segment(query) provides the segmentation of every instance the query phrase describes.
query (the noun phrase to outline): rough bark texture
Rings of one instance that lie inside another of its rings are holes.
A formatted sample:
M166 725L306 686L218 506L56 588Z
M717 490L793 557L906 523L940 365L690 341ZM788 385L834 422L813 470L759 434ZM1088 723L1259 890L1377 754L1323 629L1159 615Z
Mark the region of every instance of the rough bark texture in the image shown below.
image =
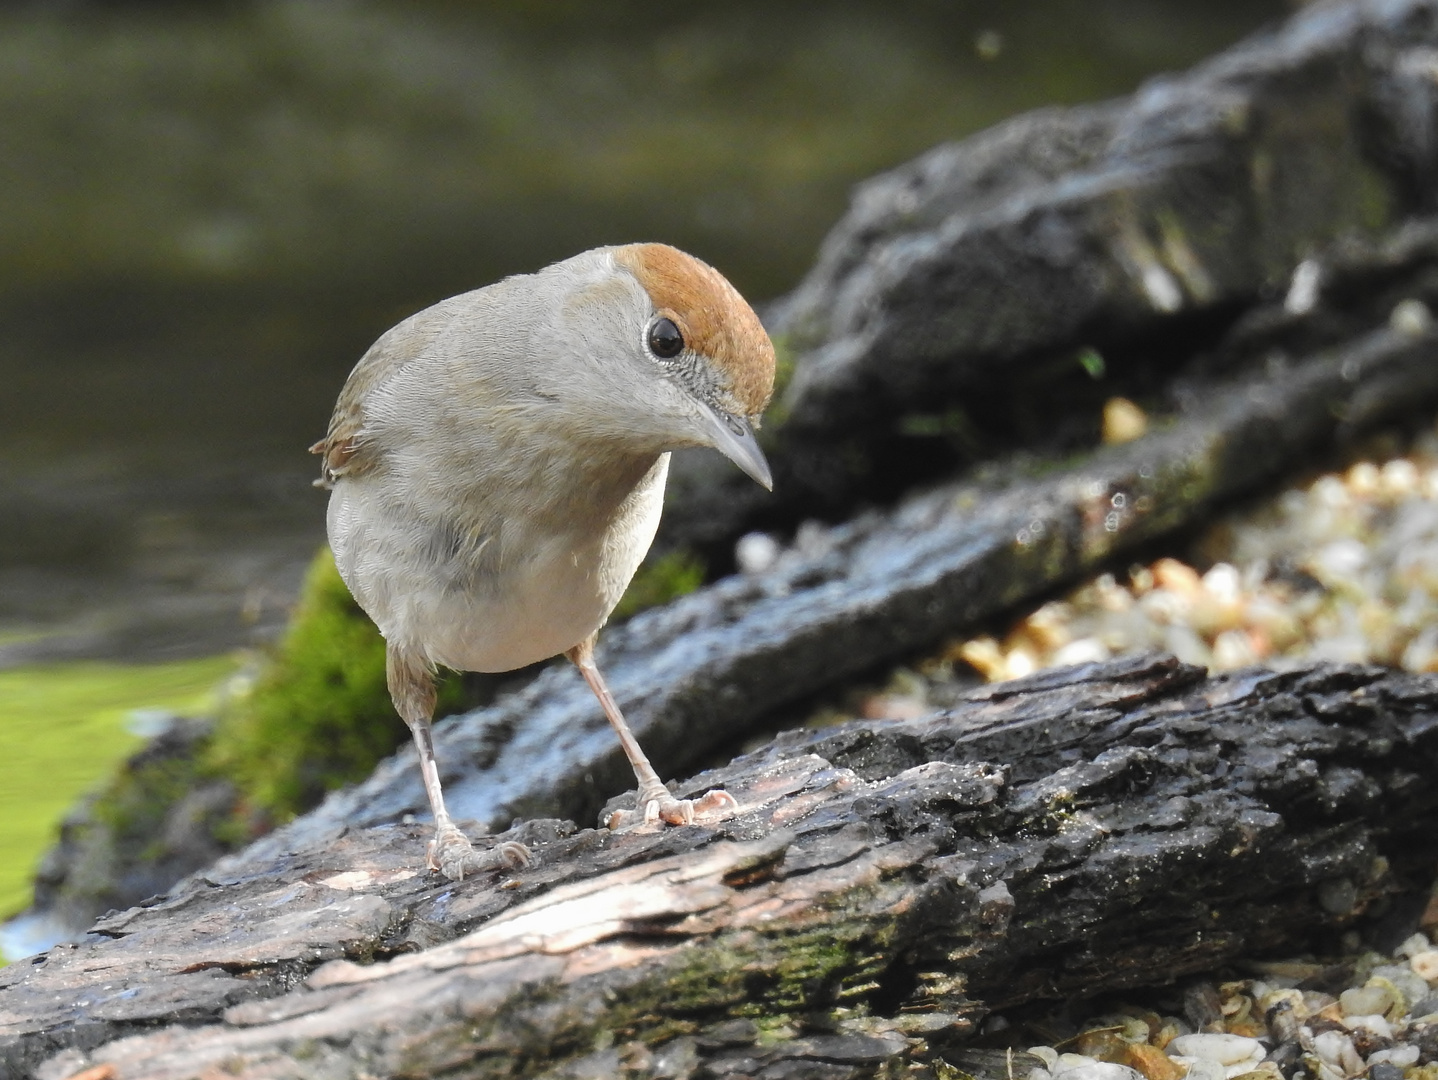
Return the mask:
M1095 452L1078 465L1036 476L1018 471L987 486L976 483L947 484L837 528L808 528L765 574L732 577L601 636L600 664L643 745L666 777L701 767L791 702L918 651L1207 512L1215 504L1310 460L1330 443L1438 397L1438 331L1410 336L1383 327L1339 349L1272 366L1266 374L1192 385L1189 410L1140 441ZM501 828L517 816L562 816L589 823L608 794L629 787L632 775L592 695L569 666L559 666L495 705L436 725L436 744L448 799L458 814ZM362 782L219 865L236 874L286 849L317 844L346 830L428 812L413 751L407 748Z
M1215 679L1162 656L1051 672L977 692L956 709L924 718L792 733L684 786L691 791L722 783L740 802L737 814L712 826L605 833L539 820L514 829L540 856L532 870L451 884L421 870L422 827L358 828L331 842L285 853L243 875L194 880L172 896L102 919L88 939L0 972L0 1055L7 1075L57 1078L104 1064L119 1078L430 1076L876 1076L951 1053L988 1009L1175 978L1349 924L1430 869L1438 850L1438 788L1426 780L1438 766L1438 679L1327 665L1286 674L1250 670Z

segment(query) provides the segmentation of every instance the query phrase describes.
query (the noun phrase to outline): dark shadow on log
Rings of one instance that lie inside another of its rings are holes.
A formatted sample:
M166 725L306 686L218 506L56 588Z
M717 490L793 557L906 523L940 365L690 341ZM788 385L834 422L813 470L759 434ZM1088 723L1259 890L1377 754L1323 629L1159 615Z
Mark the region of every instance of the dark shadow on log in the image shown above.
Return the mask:
M0 972L0 1058L9 1074L59 1078L90 1065L113 1064L116 1077L176 1080L219 1069L232 1076L538 1075L721 1076L873 1076L883 1062L929 1062L965 1041L988 1008L1162 982L1358 923L1396 893L1422 885L1438 854L1438 679L1327 665L1285 674L1251 670L1214 679L1163 656L1056 671L979 691L955 709L925 718L792 733L682 787L726 786L740 802L735 816L711 826L608 834L540 820L513 829L540 854L532 870L451 884L421 870L422 826L355 829L327 843L278 854L242 876L194 880L173 896L101 920L88 940Z

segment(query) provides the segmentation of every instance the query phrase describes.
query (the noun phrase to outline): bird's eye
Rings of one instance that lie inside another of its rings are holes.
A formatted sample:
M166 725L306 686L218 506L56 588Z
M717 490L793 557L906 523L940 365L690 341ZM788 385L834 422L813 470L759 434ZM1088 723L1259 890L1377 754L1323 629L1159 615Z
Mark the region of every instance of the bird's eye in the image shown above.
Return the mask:
M648 333L648 347L655 356L667 359L678 355L683 349L685 344L683 336L676 324L670 319L666 317L657 319L650 327Z

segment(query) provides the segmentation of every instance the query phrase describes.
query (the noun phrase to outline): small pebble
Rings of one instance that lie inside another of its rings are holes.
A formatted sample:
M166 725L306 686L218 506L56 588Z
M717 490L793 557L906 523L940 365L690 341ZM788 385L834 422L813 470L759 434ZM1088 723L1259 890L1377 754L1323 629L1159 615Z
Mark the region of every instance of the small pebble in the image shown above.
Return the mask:
M1386 1063L1401 1069L1416 1064L1421 1056L1420 1048L1415 1045L1403 1045L1377 1051L1369 1056L1368 1061L1370 1067L1378 1063Z
M1288 314L1296 316L1306 315L1314 308L1319 298L1322 279L1322 265L1315 259L1310 258L1302 260L1295 268L1284 301L1284 309Z
M1207 1033L1198 1033L1177 1037L1167 1048L1172 1055L1215 1061L1227 1066L1255 1058L1261 1060L1266 1052L1258 1039L1229 1034Z
M1432 327L1435 318L1428 306L1421 299L1410 298L1400 301L1392 310L1389 320L1390 328L1396 332L1409 336L1417 337L1427 333Z
M1100 640L1093 637L1087 637L1066 644L1058 648L1053 655L1053 666L1065 666L1104 661L1111 658L1113 652Z
M1127 443L1142 437L1147 431L1148 419L1143 410L1132 401L1121 397L1115 397L1108 400L1105 404L1102 417L1102 443L1109 445Z
M1395 950L1394 955L1399 958L1410 959L1417 954L1431 950L1432 946L1428 937L1420 931L1410 936Z
M1230 1067L1226 1074L1227 1080L1284 1080L1281 1073L1261 1062L1258 1068L1254 1068L1248 1063L1243 1063Z
M1399 965L1380 965L1374 968L1371 981L1382 980L1394 990L1395 1005L1385 1013L1391 1020L1408 1012L1410 1004L1427 996L1429 992L1429 984L1412 970L1409 964Z
M1386 1039L1391 1039L1393 1035L1393 1030L1384 1016L1376 1015L1349 1015L1344 1017L1344 1022L1351 1030L1362 1029Z
M1036 1046L1028 1048L1027 1052L1043 1061L1046 1067L1051 1070L1056 1065L1059 1056L1057 1052L1054 1048L1046 1046Z
M761 574L772 568L778 560L781 550L777 541L766 533L754 532L742 536L737 542L735 548L735 559L739 570L743 573L751 575Z
M1438 982L1438 950L1429 949L1417 953L1410 958L1409 962L1413 972L1430 984Z
M1054 1074L1054 1080L1117 1080L1143 1080L1143 1076L1131 1068L1111 1062L1089 1060L1084 1064L1063 1070Z
M1344 1076L1356 1076L1363 1068L1363 1064L1355 1049L1350 1037L1334 1030L1328 1030L1316 1034L1313 1038L1314 1052L1321 1061L1331 1066Z
M1125 1051L1129 1041L1123 1032L1106 1027L1101 1029L1086 1031L1079 1036L1075 1043L1075 1050L1079 1053L1098 1060L1117 1061Z
M1186 1066L1185 1080L1226 1080L1227 1074L1227 1067L1221 1063L1207 1059L1197 1058L1189 1058L1180 1056L1172 1058L1175 1062Z
M1339 1003L1344 1017L1383 1015L1394 1003L1392 993L1384 987L1366 986L1361 988L1345 990L1340 996Z
M1126 1047L1122 1063L1131 1067L1140 1073L1148 1080L1179 1080L1186 1074L1183 1066L1157 1047L1144 1043L1132 1043Z

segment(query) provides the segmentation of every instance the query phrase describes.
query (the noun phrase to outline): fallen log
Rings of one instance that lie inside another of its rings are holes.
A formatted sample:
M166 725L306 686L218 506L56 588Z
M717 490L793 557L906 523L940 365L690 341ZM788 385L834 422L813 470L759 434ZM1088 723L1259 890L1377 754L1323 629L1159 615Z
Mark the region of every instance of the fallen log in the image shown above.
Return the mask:
M538 851L535 868L452 884L418 868L422 826L359 828L327 843L281 853L242 876L194 879L171 896L100 920L86 940L0 971L0 1068L49 1080L106 1065L112 1078L551 1075L665 1077L744 1075L858 1077L937 1060L964 1043L989 1009L1165 982L1242 957L1310 942L1316 932L1360 925L1394 895L1427 882L1437 855L1438 678L1327 664L1282 674L1252 669L1213 679L1166 656L1054 671L976 691L954 709L912 721L868 721L786 735L682 786L687 792L722 783L740 803L732 818L694 829L643 827L616 835L551 820L522 823L508 833Z
M1388 313L1399 300L1425 297L1438 307L1438 221L1415 221L1378 242L1348 242L1329 254L1329 304L1303 316L1275 307L1255 309L1234 331L1230 350L1213 356L1208 370L1174 383L1174 414L1155 418L1149 435L1125 445L1104 447L1062 465L1026 454L977 476L942 484L837 527L807 525L764 572L734 576L601 635L601 660L623 708L666 777L701 768L804 696L851 682L879 664L900 662L1164 534L1199 521L1224 501L1314 463L1333 447L1438 402L1438 333L1429 325L1389 326ZM439 723L436 738L447 792L459 814L501 829L517 816L558 816L591 823L606 797L630 783L630 771L583 682L565 665L487 708ZM354 825L373 825L427 812L418 772L407 748L369 778L220 864L231 874L286 849L320 844ZM214 858L214 849L166 878L164 865L131 867L99 881L82 845L67 861L64 848L46 863L49 912L80 913L75 932L106 907L134 902Z
M989 483L955 482L909 498L890 512L867 514L841 527L810 527L765 573L734 576L601 635L601 663L631 724L664 776L700 768L790 703L923 649L1195 518L1219 502L1272 479L1328 446L1438 397L1438 331L1401 332L1383 326L1335 350L1268 367L1265 374L1190 385L1189 409L1141 440L1097 451L1078 465L1033 477L1031 460ZM575 673L562 665L490 707L443 721L434 730L446 793L456 813L500 829L516 817L558 816L591 823L606 797L628 786L630 772L600 711ZM241 873L285 850L323 843L347 830L424 814L428 804L408 747L355 787L333 794L320 807L218 864L223 874Z

